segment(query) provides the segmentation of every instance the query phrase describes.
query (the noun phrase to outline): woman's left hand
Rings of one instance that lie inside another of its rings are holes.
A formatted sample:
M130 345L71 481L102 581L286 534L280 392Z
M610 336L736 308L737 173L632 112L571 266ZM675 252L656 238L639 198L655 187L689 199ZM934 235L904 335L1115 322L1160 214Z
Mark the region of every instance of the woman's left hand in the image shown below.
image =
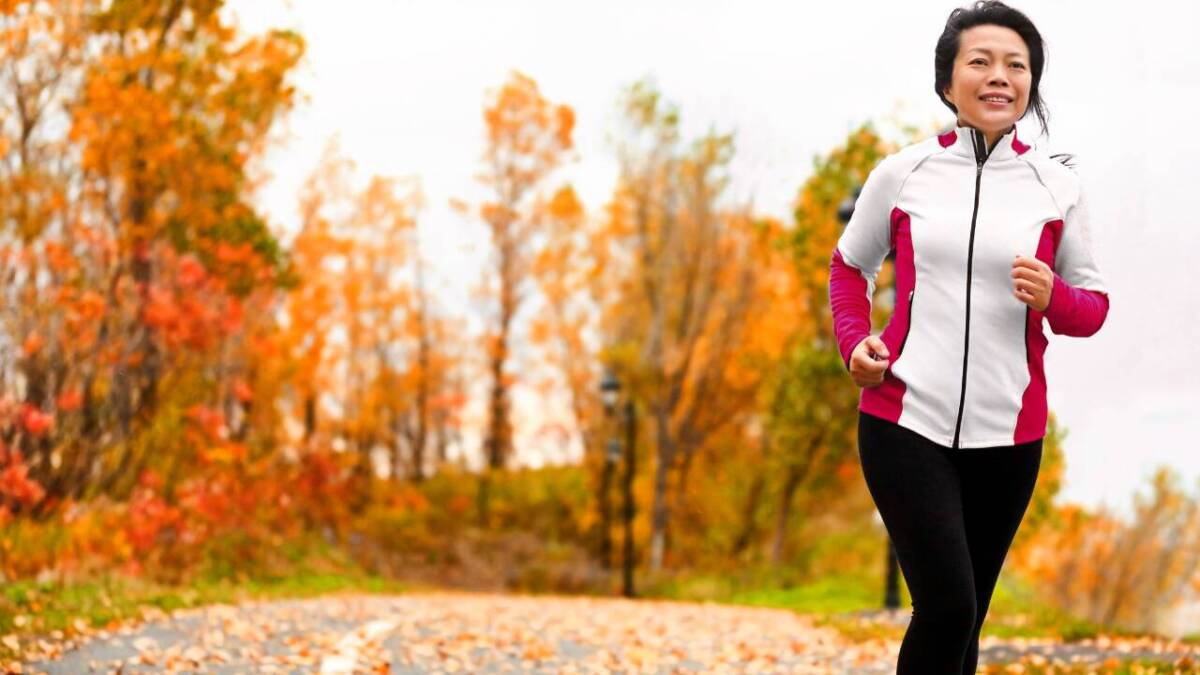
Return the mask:
M1012 273L1014 288L1013 292L1015 297L1037 311L1044 312L1049 304L1054 284L1054 273L1046 263L1038 259L1025 257L1018 254L1013 264Z

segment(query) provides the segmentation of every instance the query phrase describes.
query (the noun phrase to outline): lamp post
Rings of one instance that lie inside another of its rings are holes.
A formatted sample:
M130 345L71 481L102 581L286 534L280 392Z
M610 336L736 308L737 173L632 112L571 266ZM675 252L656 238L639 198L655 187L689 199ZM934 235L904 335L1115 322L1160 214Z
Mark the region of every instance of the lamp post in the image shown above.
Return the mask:
M899 576L900 572L894 544L889 535L887 541L884 606L888 609L897 609L900 605ZM857 199L861 193L861 186L858 186L840 203L837 214L844 227L849 221L853 215ZM888 253L887 258L894 261L895 253L894 249Z
M610 437L606 440L598 502L600 513L600 540L599 547L602 564L605 569L611 569L612 556L610 486L616 462L620 459L620 442L614 437ZM612 418L619 396L620 384L611 370L606 370L601 381L601 398L607 420Z
M636 446L636 409L631 396L626 398L625 405L626 440L624 449L625 453L625 470L623 478L623 511L624 529L623 576L622 592L625 597L631 598L635 596L633 575L634 563L633 524L635 509L633 494L633 481L635 472Z
M601 519L600 528L600 554L602 565L605 569L612 569L611 507L610 502L610 487L616 462L620 459L621 449L619 441L615 438L609 438L606 443L601 479L599 499L599 506Z
M611 540L609 534L609 513L608 490L614 468L624 450L624 473L622 477L623 517L622 594L626 597L634 597L633 573L634 551L632 526L635 511L632 486L635 471L636 427L636 409L630 396L626 396L622 410L622 416L625 427L625 441L623 445L616 437L610 437L606 444L604 472L602 476L601 497L602 525L603 531L601 543L602 554L607 569L611 552ZM607 418L612 418L620 400L621 384L611 370L606 370L601 381L601 397Z

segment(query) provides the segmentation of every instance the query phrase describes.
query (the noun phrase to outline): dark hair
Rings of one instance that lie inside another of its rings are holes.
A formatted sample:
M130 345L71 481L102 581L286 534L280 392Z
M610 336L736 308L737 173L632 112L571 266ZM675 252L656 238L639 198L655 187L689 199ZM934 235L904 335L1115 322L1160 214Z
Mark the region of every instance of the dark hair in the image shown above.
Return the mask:
M1039 120L1043 133L1048 134L1048 110L1040 95L1039 86L1045 63L1045 44L1037 28L1025 14L997 0L978 0L970 8L955 8L950 14L935 49L935 90L944 104L957 114L957 108L945 98L943 91L950 86L954 62L960 48L962 31L980 25L995 25L1012 29L1023 39L1030 56L1031 83L1026 111L1022 116L1032 110Z

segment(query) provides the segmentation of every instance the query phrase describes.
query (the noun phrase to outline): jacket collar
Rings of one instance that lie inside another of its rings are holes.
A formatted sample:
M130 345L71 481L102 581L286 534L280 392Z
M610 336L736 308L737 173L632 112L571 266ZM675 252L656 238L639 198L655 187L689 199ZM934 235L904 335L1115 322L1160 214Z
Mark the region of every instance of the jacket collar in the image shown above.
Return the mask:
M976 161L985 157L987 162L991 162L1013 158L1022 155L1031 148L1018 139L1016 124L999 139L989 154L984 133L970 126L957 126L938 136L939 143L953 153Z

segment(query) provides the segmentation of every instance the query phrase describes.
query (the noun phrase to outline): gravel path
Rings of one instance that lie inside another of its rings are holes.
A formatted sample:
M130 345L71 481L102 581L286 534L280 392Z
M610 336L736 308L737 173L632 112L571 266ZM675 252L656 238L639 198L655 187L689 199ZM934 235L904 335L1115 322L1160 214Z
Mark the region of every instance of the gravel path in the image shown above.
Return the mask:
M507 673L852 673L866 675L892 673L899 643L880 640L852 644L831 628L816 627L810 619L784 610L664 601L456 593L447 592L389 596L330 596L319 599L209 607L178 612L167 618L110 634L101 633L55 660L33 663L27 672L70 673L99 672L251 672ZM1116 645L983 641L981 663L1006 661L1044 651L1046 660L1062 658L1078 663L1101 663L1112 655L1127 658L1138 655ZM1148 650L1164 659L1181 653Z

